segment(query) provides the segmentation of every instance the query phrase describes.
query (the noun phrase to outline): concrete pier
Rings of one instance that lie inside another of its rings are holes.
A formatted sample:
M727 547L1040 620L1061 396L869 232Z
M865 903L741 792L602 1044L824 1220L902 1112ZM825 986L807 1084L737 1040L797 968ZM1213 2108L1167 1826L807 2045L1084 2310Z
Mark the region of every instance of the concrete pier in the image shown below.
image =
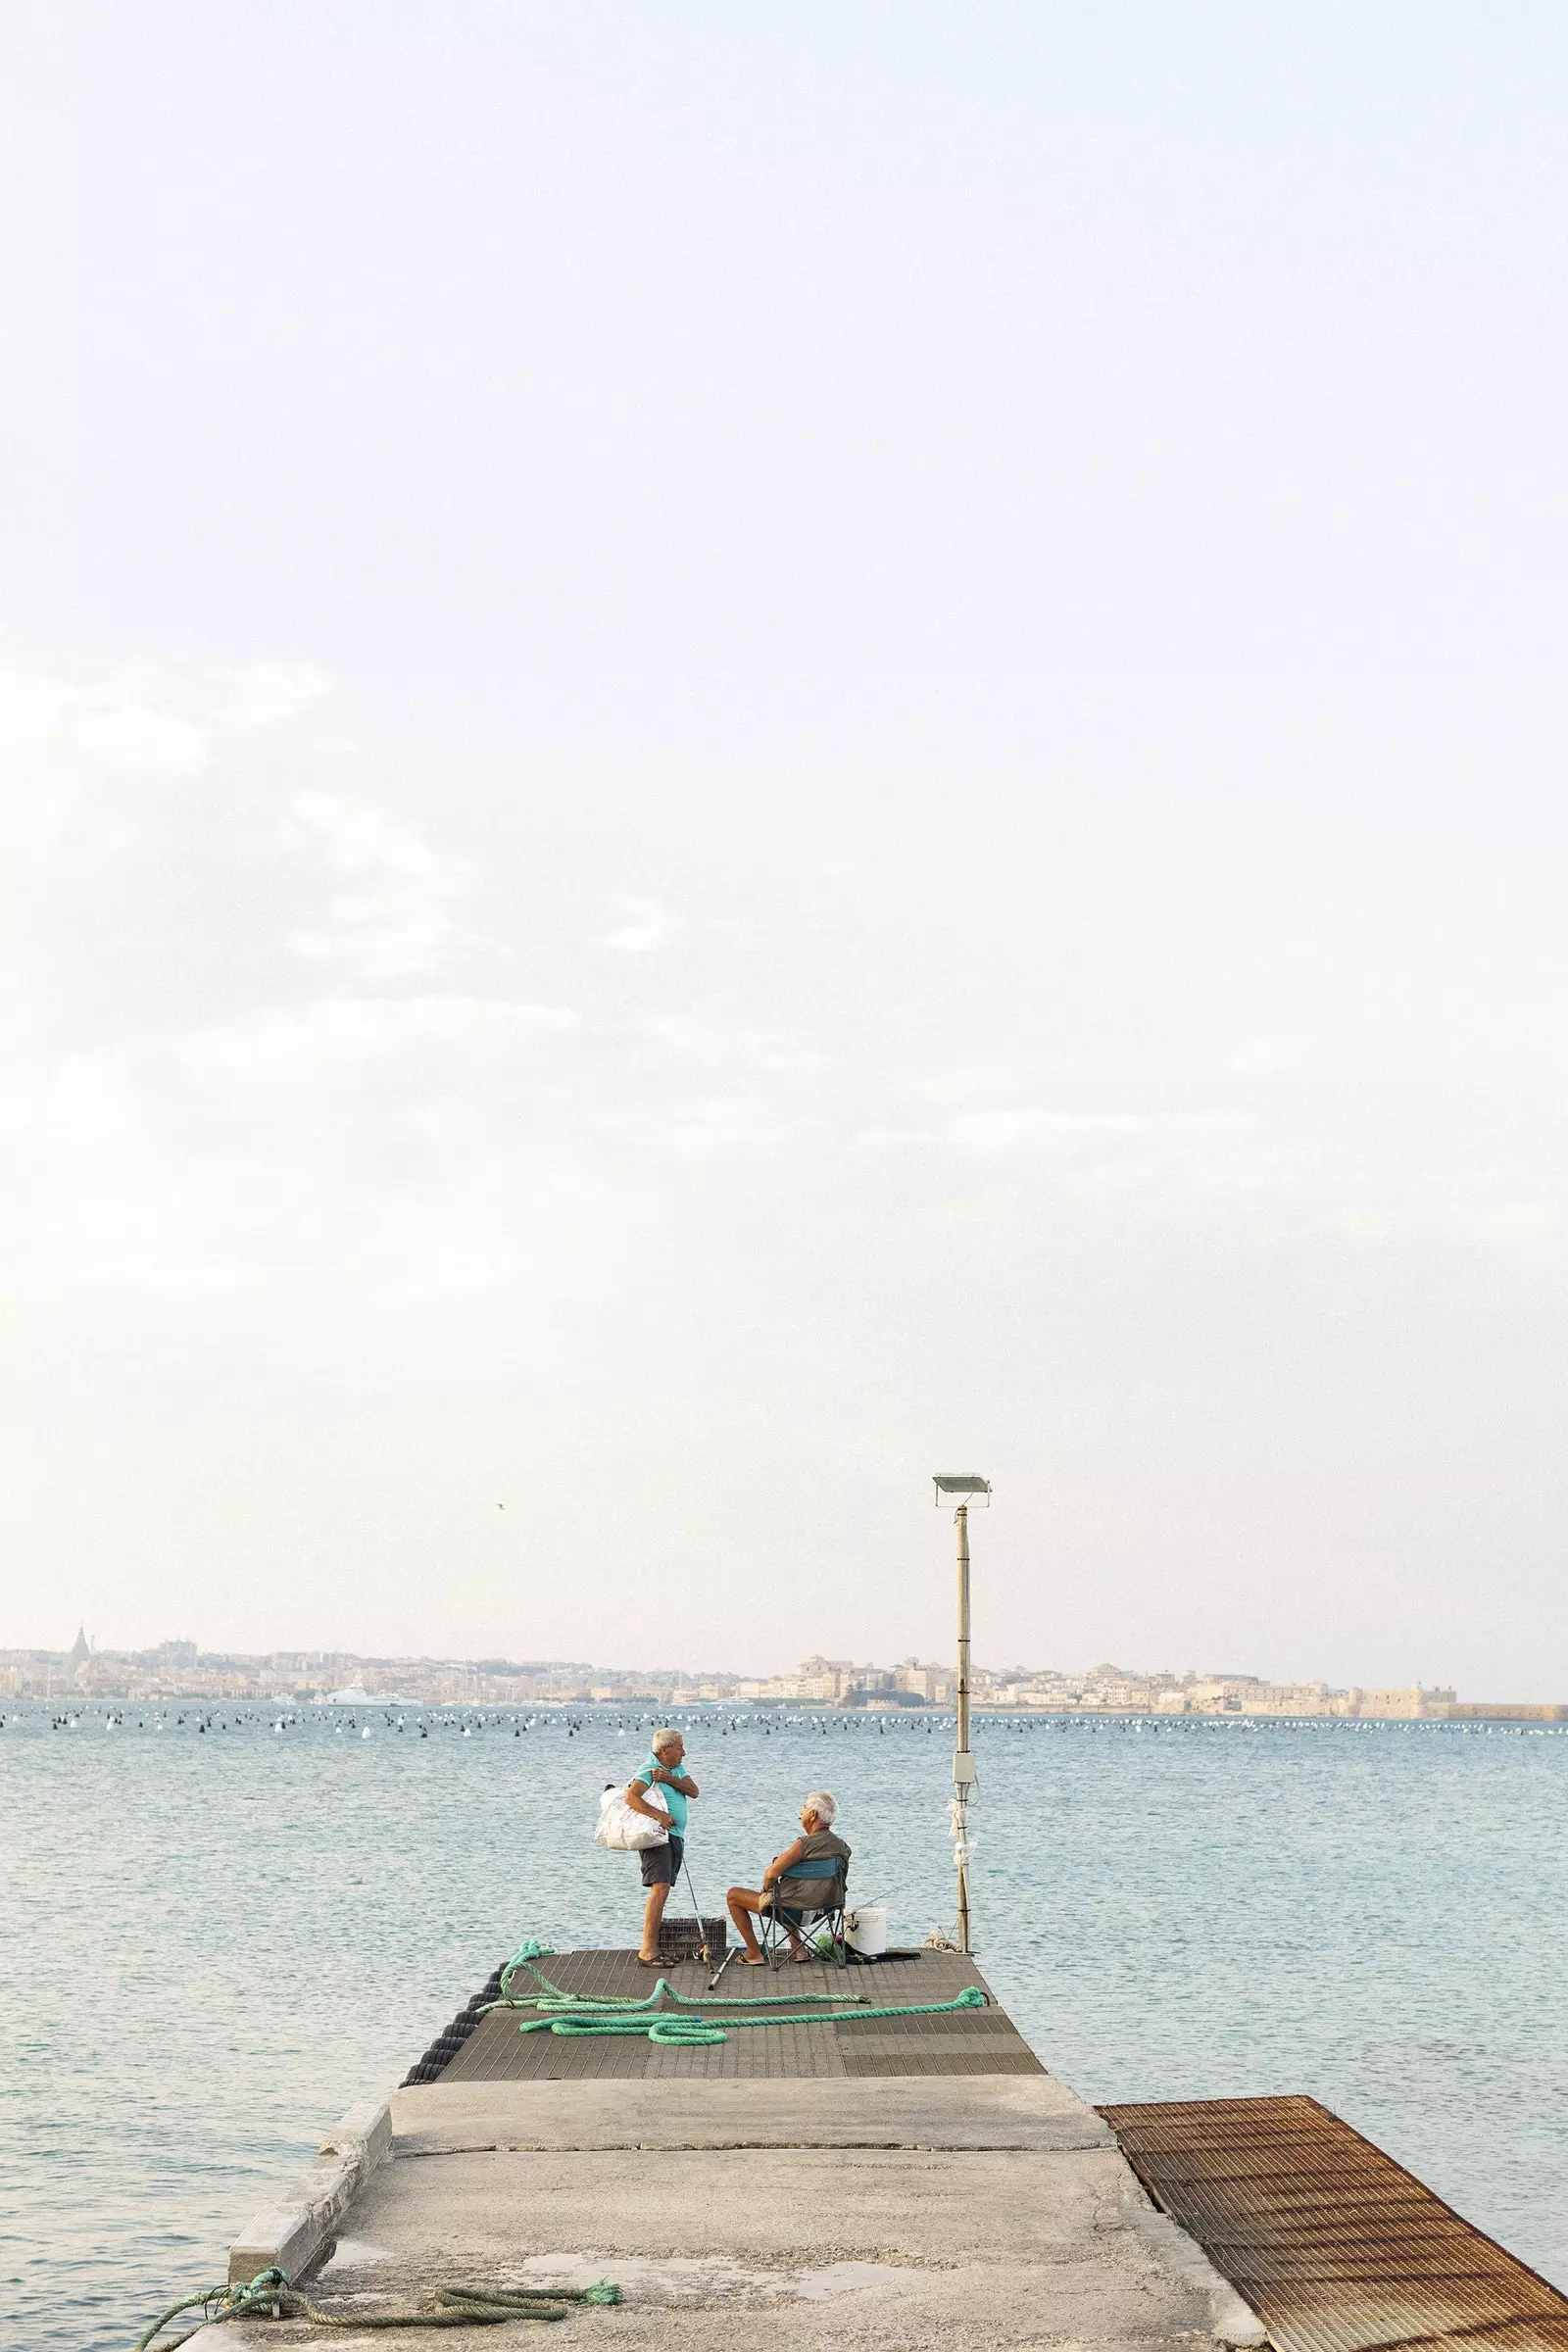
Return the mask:
M748 2027L710 2049L662 2049L642 2038L595 2041L517 2034L515 2015L493 2011L438 2080L392 2094L384 2162L366 2162L327 2226L337 2244L310 2289L340 2320L426 2300L437 2286L618 2283L626 2299L616 2308L580 2307L562 2327L562 2345L716 2352L761 2328L786 2329L801 2347L978 2352L1048 2343L1143 2352L1211 2340L1258 2344L1264 2329L1190 2239L1152 2206L1102 2118L1053 2078L988 1995L988 2006L931 2017ZM722 1984L721 1996L849 1985L876 2005L949 1999L954 1982L984 1985L969 1961L936 1954L844 1975L814 1966ZM563 1954L545 1964L554 1983L650 1989L629 1954ZM310 2326L234 2324L222 2329L227 2349L312 2338ZM507 2334L461 2327L442 2333L456 2347ZM698 1992L706 1982L694 1963L677 1974ZM321 2341L385 2343L350 2330ZM250 2231L240 2268L263 2251Z
M1068 2352L1203 2352L1214 2343L1309 2352L1474 2352L1478 2337L1508 2352L1568 2352L1568 2300L1314 2099L1284 2096L1091 2108L1047 2072L965 1956L919 1952L847 1974L815 1965L724 1984L719 1999L785 1995L783 2021L749 2025L710 2001L697 1962L671 1964L662 2015L705 2013L726 2037L704 2047L519 2029L519 2011L486 2007L500 1973L414 2066L408 2085L344 2117L302 2179L257 2213L230 2250L231 2279L276 2265L308 2289L332 2322L224 2323L224 2349L314 2341L368 2351L393 2339L367 2325L379 2313L432 2308L441 2289L621 2288L619 2306L576 2306L562 2325L562 2352L712 2352L769 2328L812 2352L1002 2352L1050 2344ZM628 1952L551 1955L547 1975L574 2000L647 2000L651 1981ZM853 2016L800 1998L828 1988L898 2016ZM464 2347L494 2331L461 2324L441 2338Z

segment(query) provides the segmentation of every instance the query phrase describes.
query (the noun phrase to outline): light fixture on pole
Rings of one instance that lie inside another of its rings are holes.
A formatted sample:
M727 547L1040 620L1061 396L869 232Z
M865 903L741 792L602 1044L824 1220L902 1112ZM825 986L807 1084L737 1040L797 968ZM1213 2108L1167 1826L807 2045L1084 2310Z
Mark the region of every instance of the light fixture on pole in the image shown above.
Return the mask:
M967 1530L969 1497L984 1495L989 1508L990 1483L977 1475L946 1474L933 1477L938 1507L944 1496L959 1496L955 1515L957 1532L958 1608L957 1743L953 1763L954 1793L952 1819L957 1880L957 1947L966 1954L970 1948L970 1911L966 1833L967 1809L977 1779L970 1743L969 1699L970 1650L970 1567Z

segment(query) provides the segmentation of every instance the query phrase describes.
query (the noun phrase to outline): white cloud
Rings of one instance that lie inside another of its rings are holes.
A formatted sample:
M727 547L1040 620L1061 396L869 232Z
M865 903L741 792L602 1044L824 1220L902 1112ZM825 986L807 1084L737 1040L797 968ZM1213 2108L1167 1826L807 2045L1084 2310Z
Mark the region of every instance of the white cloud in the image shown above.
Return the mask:
M789 1118L767 1096L748 1090L677 1102L639 1111L628 1117L617 1111L603 1117L604 1132L622 1135L639 1150L694 1159L717 1159L732 1155L755 1156L772 1153L788 1144L796 1130Z
M324 910L324 924L292 934L287 945L297 956L334 961L364 980L380 981L433 972L460 947L477 944L459 922L457 909L475 879L476 867L466 858L432 847L416 827L375 804L354 795L313 790L294 793L288 807L306 841L322 855L331 867L360 885L333 898Z
M1568 1270L1568 1218L1557 1204L1518 1204L1476 1214L1465 1221L1465 1230L1478 1245L1530 1275L1561 1275Z
M59 720L68 699L67 690L60 681L37 674L16 664L0 667L0 745L11 757L35 751Z
M1050 1112L1037 1107L964 1112L948 1123L947 1138L960 1149L972 1151L1003 1151L1021 1143L1044 1140L1063 1141L1121 1142L1145 1136L1156 1125L1167 1124L1141 1113L1074 1114Z
M940 1106L957 1108L974 1104L992 1104L1015 1096L1022 1083L1017 1072L1001 1064L966 1068L938 1073L916 1082L910 1091L922 1099Z
M87 768L176 779L200 773L208 760L208 737L187 688L149 664L126 663L93 678L74 680L15 662L0 669L0 747L6 754L11 783L51 751L86 763Z
M686 1016L662 1015L647 1017L636 1024L635 1035L646 1041L659 1056L675 1062L687 1061L710 1068L736 1064L780 1074L811 1071L821 1067L822 1055L783 1032L726 1028Z
M220 722L225 729L241 732L285 722L323 697L330 683L325 672L313 664L255 661L227 672L220 683Z
M313 664L254 662L207 678L146 661L129 661L94 676L73 679L15 662L0 669L0 747L10 759L34 760L52 748L85 761L89 770L175 783L203 773L209 765L215 738L284 723L322 696L329 686L326 674Z
M190 720L171 712L132 705L76 719L70 732L75 745L93 761L126 774L176 780L200 774L209 762L208 733Z
M1241 1039L1227 1056L1225 1066L1228 1073L1238 1077L1270 1076L1299 1066L1312 1053L1316 1041L1310 1033L1286 1032L1254 1035Z
M524 1205L555 1178L558 1104L573 1078L554 1050L579 1027L567 1007L431 993L411 998L328 997L64 1054L12 1057L0 1106L0 1285L40 1297L101 1281L186 1288L356 1262L377 1286L457 1253L514 1251L531 1234Z
M1060 1112L1031 1107L960 1113L946 1123L939 1141L965 1158L1005 1157L1032 1163L1037 1174L1060 1182L1138 1193L1173 1188L1223 1193L1250 1192L1278 1171L1274 1154L1258 1135L1256 1122L1249 1115L1205 1113Z
M848 1141L848 1152L852 1158L862 1154L868 1157L897 1154L902 1155L929 1152L933 1139L928 1131L888 1126L862 1128L852 1134Z
M335 1065L375 1063L433 1046L470 1060L503 1054L523 1043L564 1035L577 1027L577 1016L567 1008L442 995L403 999L322 998L299 1007L270 1009L248 1020L203 1028L172 1042L160 1051L185 1074L194 1077L298 1077Z
M622 919L614 928L599 936L596 945L622 953L647 953L662 948L678 927L676 918L654 898L618 895L608 903Z

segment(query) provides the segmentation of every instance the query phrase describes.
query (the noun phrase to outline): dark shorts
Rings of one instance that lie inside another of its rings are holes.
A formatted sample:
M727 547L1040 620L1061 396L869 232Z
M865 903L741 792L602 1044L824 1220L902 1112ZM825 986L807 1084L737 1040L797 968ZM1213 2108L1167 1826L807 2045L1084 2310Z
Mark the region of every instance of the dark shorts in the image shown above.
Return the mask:
M642 1885L646 1887L674 1884L680 1871L683 1855L683 1838L672 1833L664 1843L641 1849Z

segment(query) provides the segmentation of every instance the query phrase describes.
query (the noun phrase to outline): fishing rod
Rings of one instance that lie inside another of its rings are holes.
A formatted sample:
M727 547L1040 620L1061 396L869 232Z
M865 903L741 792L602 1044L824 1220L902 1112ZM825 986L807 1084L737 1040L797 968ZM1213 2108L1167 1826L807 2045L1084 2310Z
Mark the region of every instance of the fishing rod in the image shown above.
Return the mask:
M682 1869L693 1904L696 1917L698 1932L697 1956L705 1966L711 1967L706 1921L698 1896L691 1871L683 1849L682 1860ZM709 1989L713 1989L710 1982Z

